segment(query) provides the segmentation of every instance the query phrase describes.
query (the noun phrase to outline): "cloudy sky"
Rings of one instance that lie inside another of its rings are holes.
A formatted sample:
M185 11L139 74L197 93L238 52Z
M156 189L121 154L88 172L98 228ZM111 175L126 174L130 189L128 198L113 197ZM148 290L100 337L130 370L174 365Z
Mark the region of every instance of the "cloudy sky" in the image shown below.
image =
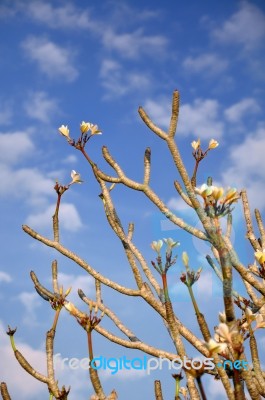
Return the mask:
M82 174L84 184L72 186L63 199L61 210L61 239L64 245L78 254L106 276L130 287L135 287L120 244L105 222L102 204L98 196L100 190L85 160L57 132L61 124L69 125L72 137L77 137L81 120L98 124L103 133L89 142L89 154L105 171L112 172L101 157L101 146L106 145L129 177L141 182L144 149L150 145L152 152L152 187L175 214L198 226L198 222L183 205L174 189L173 180L179 179L164 144L147 129L138 116L137 109L141 104L159 127L166 129L169 123L172 91L178 89L181 95L181 109L176 139L189 172L192 173L193 161L190 143L200 137L204 149L212 137L221 144L210 153L199 172L197 184L202 184L210 174L216 183L239 188L247 187L252 208L258 208L264 213L264 171L265 133L264 116L265 6L263 0L239 1L133 1L44 1L2 0L0 6L0 67L1 81L0 104L0 193L1 209L0 297L1 301L0 328L1 380L7 380L13 399L47 399L47 389L21 371L12 354L5 331L8 324L18 327L16 338L18 346L36 369L45 370L45 332L51 327L53 312L35 292L28 273L33 269L44 284L50 286L50 266L54 257L58 259L61 285L73 287L70 298L85 310L75 291L80 287L89 296L94 297L93 281L79 267L27 236L20 227L25 223L50 238L56 197L53 188L56 178L63 184L69 183L72 168ZM211 330L217 322L216 312L223 309L216 278L212 276L204 257L209 251L206 245L195 240L168 224L158 212L141 194L118 187L112 192L116 206L125 227L130 220L135 222L135 241L148 261L155 257L150 248L151 241L170 236L182 243L176 252L188 251L194 267L203 266L204 270L197 292L203 312L209 315ZM135 333L150 344L173 352L173 347L160 320L138 299L125 299L108 289L103 289L103 299ZM128 399L131 391L143 398L153 398L153 380L161 377L166 398L173 398L173 381L169 372L154 373L149 377L139 372L132 371L112 377L107 372L101 375L106 393L115 387L121 399ZM86 337L72 318L64 313L59 324L56 350L64 357L87 357ZM179 283L179 276L183 267L179 261L170 276L170 284L175 291L174 304L176 312L191 330L197 326L187 295ZM87 399L92 390L85 371L58 371L60 383L72 386L70 399ZM233 240L245 264L254 261L250 247L243 241L245 232L239 203L234 212ZM138 357L141 353L122 349L95 335L95 355ZM225 397L217 382L209 382L207 387L210 398L221 400ZM190 348L190 356L197 357L196 352ZM110 330L116 330L105 321Z

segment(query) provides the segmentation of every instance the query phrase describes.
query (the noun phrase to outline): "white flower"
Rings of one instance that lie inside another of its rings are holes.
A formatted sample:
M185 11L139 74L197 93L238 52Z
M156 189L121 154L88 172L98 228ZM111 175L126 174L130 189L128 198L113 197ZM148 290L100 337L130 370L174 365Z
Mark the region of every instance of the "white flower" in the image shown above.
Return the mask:
M219 321L222 323L226 323L226 316L225 312L219 312Z
M82 134L87 133L90 128L91 128L91 124L88 122L82 121L82 123L80 125L80 130Z
M153 241L151 244L151 248L159 254L162 246L163 246L163 241L161 240L157 240L159 241Z
M197 140L199 141L193 141L191 144L191 145L195 151L197 150L200 145L200 139Z
M180 245L180 242L176 241L175 243L172 238L166 238L168 239L163 238L164 243L167 244L168 248L171 249L175 247L176 246Z
M211 338L207 343L206 342L207 347L211 353L223 353L225 352L227 348L227 344L225 343L219 343L215 341L215 340Z
M81 175L74 170L71 171L71 176L72 180L70 184L77 183L82 183L83 181L81 179Z
M206 197L211 195L215 189L215 186L209 186L206 184L202 184L200 188L195 187L194 189L196 193L200 195L205 199Z
M219 144L216 140L212 139L209 141L209 146L208 144L209 149L213 149L217 147Z
M99 134L98 135L103 133L99 130L97 125L90 124L90 127L91 135Z
M232 343L232 337L233 335L238 333L238 329L236 325L235 324L230 327L225 323L220 323L216 330L216 334L220 336L220 338L224 340L225 342L233 344Z
M257 261L261 264L263 264L265 261L265 251L263 248L263 250L264 251L256 250L254 254Z
M256 325L257 323L255 330L261 328L265 328L265 324L264 315L260 314L257 314L255 320L256 318Z
M66 139L70 139L70 133L67 125L65 126L66 125L61 125L58 129L58 130L60 133L61 134L66 137L68 138Z

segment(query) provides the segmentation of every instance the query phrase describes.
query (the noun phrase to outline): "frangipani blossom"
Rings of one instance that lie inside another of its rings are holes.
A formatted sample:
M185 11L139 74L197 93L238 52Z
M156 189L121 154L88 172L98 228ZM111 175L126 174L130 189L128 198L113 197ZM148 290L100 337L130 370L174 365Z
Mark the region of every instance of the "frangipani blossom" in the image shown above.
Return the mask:
M87 133L91 127L91 124L88 122L82 121L82 123L80 125L80 130L82 134Z
M82 183L83 181L81 179L81 175L74 170L71 171L71 176L72 180L70 184L77 183Z
M99 129L97 125L90 124L90 127L91 135L95 135L95 134L99 135L99 134L101 135L102 133Z
M263 264L265 261L265 250L262 251L258 250L254 253L254 254L257 261L261 264Z
M224 353L227 349L227 344L225 343L219 343L215 341L215 340L211 338L206 344L206 345L209 350L211 354L216 353Z
M67 125L65 126L66 125L61 125L58 129L59 132L68 139L70 139L70 133Z
M264 315L260 314L259 312L256 316L255 321L256 319L256 325L255 330L261 328L265 328L265 322Z
M245 310L245 317L246 321L241 325L241 328L245 330L249 329L249 327L253 321L255 321L257 316L254 314L253 313L251 309L247 308Z
M195 192L200 195L205 199L208 196L212 195L217 202L223 195L224 191L225 190L221 187L217 187L212 185L213 186L208 186L207 184L203 184L200 188L195 188Z
M157 241L153 241L151 244L151 248L159 254L162 246L163 246L163 242L161 239Z
M176 241L175 241L171 238L166 238L168 239L163 238L164 243L168 246L168 248L172 249L173 248L176 246L180 245L180 242Z
M220 323L216 330L216 334L221 338L221 341L232 344L232 336L236 334L238 334L238 329L236 325L232 325L230 328L226 323Z
M210 196L213 192L215 188L214 186L209 186L206 184L202 184L200 188L195 187L194 189L197 194L201 195L204 199L208 196Z
M221 205L229 205L237 201L240 197L239 193L238 193L236 188L228 188L225 194L224 192L224 188L211 185L213 186L208 186L207 184L203 184L200 188L194 187L195 193L196 193L203 197L204 201L206 202L208 196L212 196L210 197L215 200L215 204L214 204L216 207L218 200Z
M200 139L197 140L199 141L193 141L191 144L191 145L195 151L199 148L200 144Z
M217 147L219 144L216 140L212 139L209 141L208 147L209 149L213 149Z
M238 193L236 188L231 188L229 189L228 189L224 197L220 201L220 203L223 203L232 204L232 203L237 201L240 197L240 195Z
M223 312L219 312L219 321L222 323L226 323L226 315L224 311Z

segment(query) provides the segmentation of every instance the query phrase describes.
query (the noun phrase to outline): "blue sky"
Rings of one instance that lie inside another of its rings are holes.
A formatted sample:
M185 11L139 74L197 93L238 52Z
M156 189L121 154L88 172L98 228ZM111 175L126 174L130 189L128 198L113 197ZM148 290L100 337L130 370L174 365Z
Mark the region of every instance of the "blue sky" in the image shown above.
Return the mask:
M0 190L1 212L0 297L2 303L0 321L1 380L7 380L12 395L21 399L47 399L46 389L17 367L4 332L8 324L18 327L17 344L35 367L45 370L45 332L50 329L53 313L35 292L28 273L33 269L44 284L50 285L50 265L53 258L58 258L61 283L73 287L71 299L84 308L76 294L79 287L89 296L94 297L93 281L77 266L27 236L20 227L25 223L47 236L51 236L51 221L56 199L53 187L56 179L65 184L69 182L71 169L77 170L85 181L83 185L74 185L64 196L61 211L61 239L64 244L87 260L95 269L124 285L135 287L121 247L104 220L102 204L98 196L100 190L86 162L57 132L61 123L69 126L73 137L78 136L79 124L83 120L98 124L104 135L93 138L89 145L89 154L105 170L111 172L101 156L101 147L106 144L127 175L138 181L142 179L143 154L146 147L152 147L152 187L177 215L196 225L198 221L185 208L174 188L173 181L179 178L163 143L144 126L137 113L138 106L142 105L157 125L166 129L169 123L172 91L178 89L181 95L180 115L176 139L189 172L192 173L193 163L190 143L200 137L204 149L212 137L221 144L210 153L199 171L198 184L202 184L210 174L216 183L239 188L247 187L251 206L264 213L264 161L265 139L264 111L265 11L264 1L156 1L106 1L102 2L62 1L0 1L0 67L1 81L0 104ZM169 235L182 243L176 252L188 251L194 267L203 266L204 270L197 290L203 312L208 315L211 328L218 322L216 312L223 310L222 300L218 294L216 278L212 276L204 257L209 251L206 245L170 226L157 211L140 193L133 193L119 186L112 194L124 227L132 219L136 224L135 241L148 261L155 257L150 248L150 242ZM137 335L150 344L173 352L173 347L161 322L139 299L122 298L107 288L103 292L103 299ZM135 395L153 398L153 380L161 377L166 398L173 398L173 381L169 373L164 371L147 377L140 373L120 374L114 377L103 373L102 380L107 393L115 387L121 399L128 399L133 389ZM86 357L86 338L72 318L64 312L58 329L57 350L65 357ZM178 282L183 267L179 261L170 276L177 295L174 301L175 311L190 329L197 329L194 316L184 290ZM60 371L61 384L72 384L71 399L86 399L92 392L85 372ZM253 262L253 253L244 239L245 232L240 203L234 211L234 243L244 262ZM95 353L109 356L126 355L132 358L140 352L125 350L95 335ZM216 382L208 382L209 398L224 399L224 395ZM111 330L116 331L106 320L102 322ZM192 357L199 355L190 348Z

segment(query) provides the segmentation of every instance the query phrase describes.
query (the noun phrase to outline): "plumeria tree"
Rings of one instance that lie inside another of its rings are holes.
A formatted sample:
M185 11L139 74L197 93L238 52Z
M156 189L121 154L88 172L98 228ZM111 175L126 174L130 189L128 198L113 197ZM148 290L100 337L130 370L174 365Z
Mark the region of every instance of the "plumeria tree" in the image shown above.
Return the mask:
M54 249L74 262L95 279L95 298L88 298L80 287L78 294L88 308L86 313L67 299L71 287L65 291L58 281L57 261L52 262L52 289L45 287L38 279L35 273L31 271L31 277L37 293L54 308L54 321L46 336L47 374L43 375L35 370L16 347L14 338L16 330L9 327L7 332L17 361L34 378L47 385L50 399L68 399L69 388L58 386L54 364L54 344L59 315L63 309L70 313L87 335L90 379L95 393L89 399L117 399L118 387L109 394L105 393L94 359L92 335L99 334L111 342L132 349L136 349L157 358L162 357L183 365L182 373L173 375L175 382L175 399L207 399L207 391L203 384L205 374L221 381L228 400L245 399L247 394L255 400L265 396L265 373L262 369L256 337L256 331L265 327L265 232L260 212L254 210L260 237L255 236L246 190L239 191L235 188L225 188L214 186L212 176L202 186L196 187L200 162L220 144L212 138L204 151L199 138L191 143L195 164L193 173L190 178L183 162L175 139L179 110L179 94L176 90L173 94L171 118L167 132L158 127L140 106L139 115L150 130L167 144L169 152L181 179L173 183L183 201L196 213L202 230L190 225L170 210L150 186L151 158L151 148L146 148L144 155L144 177L142 183L129 178L105 146L102 150L103 157L113 170L113 174L109 175L94 162L89 151L89 141L101 132L98 126L84 121L80 125L80 136L76 139L71 137L68 126L62 125L58 131L75 150L79 151L89 164L100 189L104 212L111 228L122 244L130 269L135 281L135 288L126 287L95 270L90 264L61 243L59 220L62 197L73 185L83 183L80 174L72 170L70 183L63 185L57 181L54 188L57 194L57 201L53 218L53 238L48 238L24 225L23 230L34 239ZM144 258L145 249L139 249L134 240L134 224L124 227L115 207L112 195L115 185L123 185L129 190L142 192L173 224L208 244L213 255L207 255L206 260L219 279L223 295L223 301L220 305L219 326L213 327L200 308L193 288L203 272L200 268L196 271L191 267L188 252L182 252L182 262L185 270L179 278L187 288L190 298L190 306L196 316L200 335L196 335L182 322L174 309L168 285L168 271L176 262L177 247L180 243L170 238L157 238L150 244L155 254L151 264ZM139 339L131 326L126 326L118 316L119 310L113 310L103 302L101 288L105 285L123 296L141 297L161 319L173 341L174 351L155 347ZM253 249L254 262L246 266L242 263L231 242L233 204L242 201L248 239ZM193 361L186 348L187 342L208 361ZM239 293L233 289L233 276L237 272L245 288L245 293ZM154 399L163 400L163 382L156 380L154 384ZM105 317L113 322L120 331L121 336L112 333L104 328ZM1 383L1 393L4 400L11 399L6 383ZM226 230L221 227L221 219L226 219Z

